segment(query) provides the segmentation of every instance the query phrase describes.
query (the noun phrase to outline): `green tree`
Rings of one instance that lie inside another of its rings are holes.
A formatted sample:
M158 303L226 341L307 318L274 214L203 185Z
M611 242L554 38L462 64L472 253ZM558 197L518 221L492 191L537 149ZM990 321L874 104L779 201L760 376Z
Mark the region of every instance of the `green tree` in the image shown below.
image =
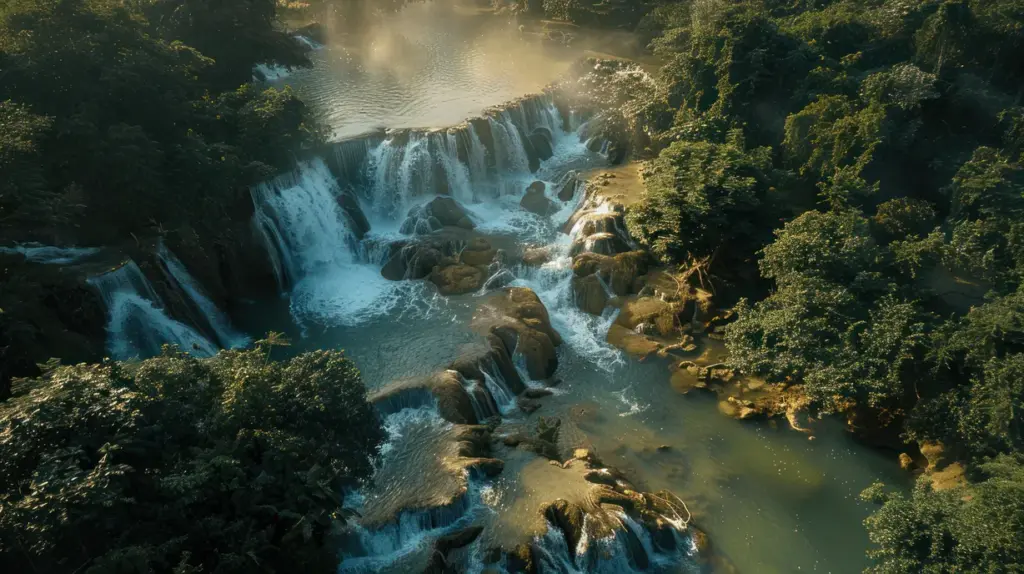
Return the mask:
M354 365L337 352L317 351L280 363L266 361L269 341L250 351L227 351L203 361L169 348L163 356L135 364L115 363L56 368L38 379L20 383L16 396L0 406L0 568L12 572L268 572L283 571L334 572L338 562L329 540L334 524L343 517L342 491L368 477L384 432Z

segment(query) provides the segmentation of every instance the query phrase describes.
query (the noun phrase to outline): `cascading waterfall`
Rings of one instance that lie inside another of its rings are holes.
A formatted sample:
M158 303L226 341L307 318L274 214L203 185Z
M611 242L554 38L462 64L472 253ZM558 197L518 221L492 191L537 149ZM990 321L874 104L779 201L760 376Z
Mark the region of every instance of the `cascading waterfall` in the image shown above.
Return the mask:
M488 118L494 139L496 162L499 173L523 173L529 171L529 162L520 133L508 111L503 110L499 113L497 118L492 117Z
M403 286L386 280L379 274L379 266L360 260L361 250L349 216L339 204L341 189L323 160L315 159L301 165L293 172L255 186L251 190L255 207L254 226L262 230L267 249L282 267L281 275L289 280L292 314L301 326L310 320L326 325L354 325L386 312L398 302L397 291Z
M252 341L249 337L235 329L226 313L220 310L214 302L207 296L199 282L189 274L186 268L174 254L161 243L157 251L157 256L166 268L170 278L183 293L187 294L192 304L212 331L221 347L226 348L243 348Z
M111 357L120 360L151 357L159 354L164 343L176 345L182 350L198 356L212 356L218 352L217 346L193 328L168 316L158 295L135 262L130 260L117 269L89 279L89 283L97 289L107 308L108 317L107 332L108 337L107 346Z
M45 245L35 242L18 244L13 247L0 247L0 253L22 254L29 262L56 265L65 265L77 262L100 252L100 248L57 247Z

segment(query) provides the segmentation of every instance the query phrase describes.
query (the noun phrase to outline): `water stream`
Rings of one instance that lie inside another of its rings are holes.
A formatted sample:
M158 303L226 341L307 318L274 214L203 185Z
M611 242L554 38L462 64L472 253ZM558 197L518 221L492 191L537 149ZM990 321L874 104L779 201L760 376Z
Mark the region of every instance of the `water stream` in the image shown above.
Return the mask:
M383 28L336 38L314 53L315 67L283 77L327 117L339 136L376 131L373 135L339 141L332 152L251 189L254 228L278 277L280 297L255 302L235 319L251 335L280 330L293 339L292 353L321 348L343 349L356 362L372 394L397 381L413 382L445 372L451 362L482 342L470 323L492 289L509 284L533 289L544 303L564 344L558 349L558 383L533 414L520 411L511 384L496 365L484 368L482 382L455 375L468 394L476 419L500 415L497 437L536 426L540 416L560 418L559 449L590 448L646 493L666 488L685 500L716 548L743 573L856 572L866 566L867 537L860 523L869 511L856 495L875 480L902 481L890 458L853 443L837 424L823 423L812 440L779 424L738 422L720 414L710 396L682 396L670 386L667 365L659 360L636 361L605 342L615 309L596 317L578 310L571 286L573 236L560 230L580 204L582 189L567 203L555 197L567 173L604 165L607 159L580 141L586 115L572 112L564 118L548 96L534 96L465 124L487 107L539 88L566 67L568 54L553 55L522 44L507 23L463 22L467 15L435 14L428 5L413 5ZM685 521L667 515L672 540L656 537L628 514L613 515L619 525L609 537L580 539L573 549L540 514L541 505L556 498L579 499L587 495L580 472L553 466L539 456L493 442L493 456L505 462L496 477L460 466L455 426L441 418L433 396L413 384L376 402L389 435L372 482L345 499L360 514L346 537L340 570L346 572L417 572L428 563L434 539L474 524L484 527L479 540L455 553L461 569L476 572L510 569L506 557L495 562L486 550L533 540L540 572L695 572ZM205 355L244 341L173 255L164 249L160 257L178 289L186 293L212 336L169 317L154 290L134 262L92 280L109 308L111 353L117 358L149 354L169 342ZM428 280L385 280L381 272L396 242L438 233L421 207L439 194L451 197L464 208L475 229L445 236L453 254L479 235L512 254L531 246L547 246L551 261L538 267L500 265L478 293L443 297ZM557 210L546 217L519 208L527 187L539 179ZM550 133L553 156L541 161L529 141L536 133ZM451 128L381 131L376 129L447 126Z

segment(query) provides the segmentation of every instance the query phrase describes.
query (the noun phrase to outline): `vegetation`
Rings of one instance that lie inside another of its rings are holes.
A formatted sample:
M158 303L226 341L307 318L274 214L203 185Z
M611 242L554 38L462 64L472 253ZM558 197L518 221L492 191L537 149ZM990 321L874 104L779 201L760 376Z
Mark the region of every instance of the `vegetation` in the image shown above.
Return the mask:
M250 83L255 63L297 65L307 61L298 42L274 23L274 0L210 2L198 0L8 0L0 4L0 242L36 241L59 245L135 245L162 234L184 260L205 265L208 285L219 285L221 269L244 268L230 257L248 237L248 186L293 165L296 157L321 142L323 133L303 103L288 90L264 89ZM91 334L71 318L87 314L65 309L46 278L24 268L16 257L5 256L0 262L0 398L5 397L10 377L36 374L34 365L52 355L39 352L68 332L85 339ZM91 353L73 354L76 359L99 360L98 348Z
M755 272L763 282L759 295L737 302L738 318L726 335L733 365L772 381L801 384L819 412L856 413L899 428L908 446L938 443L967 466L968 485L935 493L926 477L910 497L871 491L882 507L868 522L879 572L1019 571L1024 540L1024 476L1020 469L1024 435L1024 275L1024 145L1020 101L1024 80L1019 51L1024 45L1024 3L1014 0L696 0L663 3L646 14L639 27L665 62L654 108L672 121L648 124L648 143L632 149L650 157L644 200L626 215L630 231L667 264L685 264L710 257L725 299L730 278L738 285Z
M271 339L248 351L224 351L214 358L200 360L169 347L162 356L139 363L109 363L68 367L48 365L45 376L20 382L18 396L0 404L0 569L6 572L84 572L92 574L127 572L336 572L337 556L329 541L337 519L343 516L342 491L371 474L371 461L383 439L383 430L353 364L338 352L314 351L281 363L270 361Z

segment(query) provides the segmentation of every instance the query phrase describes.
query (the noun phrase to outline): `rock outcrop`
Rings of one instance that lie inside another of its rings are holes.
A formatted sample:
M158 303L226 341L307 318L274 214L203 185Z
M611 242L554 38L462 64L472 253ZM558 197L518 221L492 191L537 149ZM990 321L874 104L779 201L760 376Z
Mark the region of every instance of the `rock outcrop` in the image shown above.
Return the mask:
M424 205L415 207L410 210L400 229L401 233L408 234L425 235L441 229L447 226L465 229L473 229L475 225L460 204L451 197L439 196Z
M463 264L457 264L444 267L435 267L430 276L430 281L435 284L442 295L456 295L469 293L479 290L483 285L486 278L483 271L479 267Z
M539 181L535 181L527 188L526 192L520 202L520 206L525 210L542 216L546 216L550 215L558 210L558 206L545 195L546 183Z
M496 336L503 344L509 356L519 355L523 357L529 377L535 380L544 380L550 378L557 368L558 363L555 348L561 344L561 338L551 325L550 318L544 305L533 291L528 288L505 288L488 300L474 319L474 325L480 330Z

